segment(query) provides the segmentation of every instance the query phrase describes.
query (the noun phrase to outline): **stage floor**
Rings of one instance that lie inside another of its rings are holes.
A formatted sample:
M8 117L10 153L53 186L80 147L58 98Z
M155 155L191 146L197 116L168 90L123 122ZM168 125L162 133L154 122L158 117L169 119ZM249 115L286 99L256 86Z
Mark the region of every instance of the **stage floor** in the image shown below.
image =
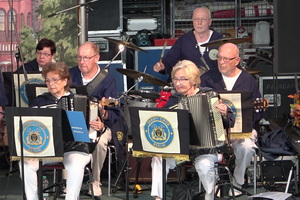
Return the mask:
M8 176L8 169L0 169L0 200L5 200L3 199L12 200L22 200L22 189L20 175L18 171L13 173ZM128 193L129 197L128 199L135 199L150 200L154 199L150 196L150 192L151 184L149 183L139 183L142 189L146 189L135 196L133 190L134 184L130 182ZM103 195L101 196L101 200L127 199L126 194L125 190L121 191L117 191L116 193L111 196L108 196L107 182L107 178L103 177L102 180L103 185L102 188ZM176 182L172 182L167 184L167 199L171 199L172 194L173 190L179 184ZM198 186L197 181L191 182L187 181L188 184L192 186L195 191L198 191ZM235 198L239 200L246 199L251 199L246 194L242 196ZM258 188L258 193L266 192L267 191L264 187L260 186ZM253 194L253 186L249 186L245 190ZM81 195L80 199L90 199L92 198L84 195ZM116 179L116 175L111 182L114 184ZM49 200L54 199L50 195L47 199ZM87 185L83 185L84 188ZM64 199L63 197L59 199ZM227 198L229 197L224 197Z

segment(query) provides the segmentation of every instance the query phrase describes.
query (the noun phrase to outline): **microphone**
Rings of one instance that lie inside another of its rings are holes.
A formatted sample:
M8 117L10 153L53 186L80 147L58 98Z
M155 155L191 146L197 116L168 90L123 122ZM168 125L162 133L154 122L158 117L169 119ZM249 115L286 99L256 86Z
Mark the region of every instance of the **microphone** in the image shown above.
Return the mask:
M173 86L161 86L160 88L161 90L168 91L175 90L175 87Z

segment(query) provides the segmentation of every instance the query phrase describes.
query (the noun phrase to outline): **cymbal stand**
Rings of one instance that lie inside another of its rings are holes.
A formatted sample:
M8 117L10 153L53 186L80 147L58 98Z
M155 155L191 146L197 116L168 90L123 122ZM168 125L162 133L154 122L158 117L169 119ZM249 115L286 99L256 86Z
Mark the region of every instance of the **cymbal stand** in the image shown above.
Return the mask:
M124 51L125 48L124 45L120 44L122 45L119 45L119 50L116 55L112 58L112 60L108 62L104 69L105 69L105 70L109 68L110 64L115 60L120 53Z
M118 98L118 101L125 96L127 96L128 92L129 92L138 84L142 81L144 77L142 76L141 75L138 79L138 81L131 87Z

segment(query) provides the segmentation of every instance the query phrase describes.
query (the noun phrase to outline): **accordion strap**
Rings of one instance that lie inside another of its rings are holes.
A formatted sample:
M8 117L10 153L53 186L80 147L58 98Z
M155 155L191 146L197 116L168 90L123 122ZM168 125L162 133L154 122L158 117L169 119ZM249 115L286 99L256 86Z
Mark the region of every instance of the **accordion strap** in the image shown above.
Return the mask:
M99 73L97 75L92 81L87 84L87 91L88 95L91 95L94 90L98 87L108 74L105 70L101 69Z

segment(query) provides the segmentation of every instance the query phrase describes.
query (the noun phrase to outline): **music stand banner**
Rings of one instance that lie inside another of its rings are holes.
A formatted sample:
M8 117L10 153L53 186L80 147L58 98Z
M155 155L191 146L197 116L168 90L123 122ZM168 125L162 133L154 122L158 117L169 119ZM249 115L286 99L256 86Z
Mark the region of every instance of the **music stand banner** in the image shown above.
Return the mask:
M23 74L14 74L14 84L16 93L16 97L18 97L20 91L21 98L21 102L19 102L19 98L16 98L16 106L19 107L28 107L29 105L29 103L26 91L26 84L44 84L44 80L41 73L34 73L32 74L27 74L28 78L28 82L26 82ZM20 90L18 90L18 75L20 79Z
M173 110L169 109L149 108L133 107L129 107L129 111L130 113L132 130L133 142L133 157L147 157L154 156L158 155L164 158L173 158L177 160L189 160L189 147L190 143L189 138L189 115L187 110Z
M253 115L252 94L250 91L227 91L225 92L223 91L219 92L219 93L223 102L224 103L232 109L235 119L235 123L234 127L230 129L230 139L241 139L250 138L252 137Z
M18 107L27 107L29 106L29 102L26 90L26 85L29 84L44 84L44 80L42 76L41 72L31 72L27 73L28 82L25 81L24 73L8 72L3 72L4 83L6 95L8 99L9 102L9 106L13 106L15 105ZM20 96L20 103L19 100L19 94Z
M7 107L6 109L7 119L7 123L9 144L9 149L12 160L19 160L22 155L23 150L23 156L27 158L34 158L46 160L57 161L61 161L63 158L63 148L62 125L62 109L53 108L49 109L29 108L21 108ZM22 137L23 149L21 147L21 133ZM22 127L20 124L20 119L22 123Z

